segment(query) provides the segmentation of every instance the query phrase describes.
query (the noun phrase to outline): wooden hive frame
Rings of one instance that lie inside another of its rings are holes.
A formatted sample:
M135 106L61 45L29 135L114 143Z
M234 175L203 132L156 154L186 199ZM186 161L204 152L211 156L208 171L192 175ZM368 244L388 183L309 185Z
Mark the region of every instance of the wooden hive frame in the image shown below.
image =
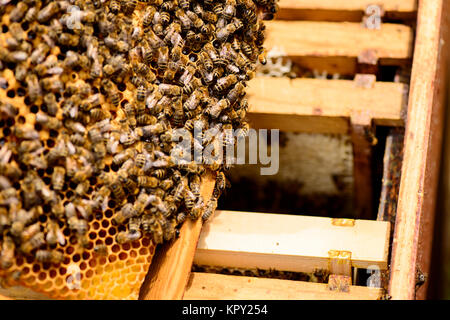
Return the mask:
M291 20L304 19L309 21L274 21L268 24L267 47L283 44L288 56L308 68L320 68L344 74L357 74L354 81L338 80L257 78L251 82L249 90L251 108L249 116L255 128L277 128L288 131L326 133L350 133L354 144L355 186L361 190L356 198L356 207L362 214L368 207L372 193L369 175L370 145L362 133L377 126L405 127L405 138L394 130L387 138L384 163L383 184L377 221L347 220L277 215L276 220L269 214L218 211L213 219L205 225L198 240L197 233L185 234L191 237L181 256L173 256L173 245L158 252L162 261L179 261L177 271L183 274L169 283L163 283L173 264L151 266L150 277L141 290L142 299L379 299L385 297L396 299L422 299L426 297L427 284L416 287L416 272L428 273L442 134L442 122L446 95L449 33L449 17L445 13L449 6L447 1L382 0L377 2L383 10L386 19L401 19L405 25L383 23L380 30L361 29L360 22L370 1L361 0L343 1L323 1L281 0L279 19ZM193 272L189 276L192 260L196 263L249 268L256 267L270 267L296 271L309 271L324 266L333 274L328 284ZM389 279L387 296L380 288L354 286L349 280L351 267L367 268L368 264L377 265ZM408 86L404 84L374 81L374 75L380 66L389 65L408 67L412 62L412 73L408 96ZM381 260L377 261L372 255L365 262L359 259L355 243L363 236L370 236ZM333 241L339 241L340 254L324 252L323 245L331 250ZM403 165L392 156L404 154ZM416 39L412 28L417 14ZM198 246L194 257L190 255L194 244ZM324 236L326 232L336 232L339 236ZM300 32L283 32L294 27ZM401 176L394 172L402 165ZM361 227L367 222L370 232ZM309 242L301 242L307 234ZM303 233L313 229L318 233ZM325 31L311 32L311 28ZM354 42L355 31L359 40ZM353 250L351 255L344 253Z
M363 133L378 126L405 127L405 140L402 134L392 133L387 137L384 163L383 184L377 221L338 219L277 215L275 224L273 215L267 214L218 211L203 229L201 221L185 223L178 240L158 249L141 290L140 299L379 299L386 296L381 288L355 286L352 282L352 268L378 267L389 275L388 296L394 299L424 299L428 283L416 288L416 272L428 273L442 134L442 122L446 95L450 17L446 14L450 5L446 0L383 0L377 1L387 19L405 21L404 25L383 23L381 30L365 30L359 25L370 0L321 1L281 0L279 19L304 21L275 21L268 24L267 47L283 43L293 44L285 47L288 56L307 68L318 68L347 75L358 74L354 80L283 79L257 78L250 85L249 92L251 108L249 116L254 128L278 128L289 131L325 133L350 133L353 141L355 165L355 186L359 191L355 205L361 217L370 212L372 197L370 174L371 147ZM246 268L271 267L295 271L309 271L325 267L332 275L328 284L216 274L191 271L193 261L204 264L233 265ZM412 73L408 96L408 85L374 81L374 75L381 65L409 67L412 61ZM393 173L399 165L391 155L404 153L401 176ZM281 31L292 27L309 32L273 34L271 30ZM204 185L205 195L212 191L213 179L209 177ZM369 236L373 250L366 252L357 247L368 241ZM417 15L416 39L412 28ZM400 184L393 187L388 181L398 180ZM353 43L357 31L359 41ZM313 33L310 29L327 31Z

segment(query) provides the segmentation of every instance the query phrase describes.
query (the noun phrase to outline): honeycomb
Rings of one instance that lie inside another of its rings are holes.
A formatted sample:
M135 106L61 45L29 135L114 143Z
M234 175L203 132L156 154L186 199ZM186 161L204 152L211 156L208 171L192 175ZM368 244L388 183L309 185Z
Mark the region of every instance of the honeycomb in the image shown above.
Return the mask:
M225 165L207 161L191 166L192 162L174 163L169 155L175 148L175 141L162 137L176 128L191 128L189 121L203 121L211 128L249 130L245 119L245 83L253 77L257 59L261 57L264 28L261 19L271 19L276 10L276 2L267 0L183 1L140 1L90 0L52 1L28 0L22 1L2 0L0 10L0 276L3 287L21 285L56 299L136 299L158 243L172 240L186 217L207 219L214 210L223 187ZM212 199L202 201L200 193L194 194L194 181L197 185L207 169L219 173ZM117 165L115 157L128 151L128 158ZM144 216L152 221L150 230L144 228ZM213 141L206 141L203 135L199 138L205 147ZM191 80L180 80L187 72ZM152 43L148 53L144 44ZM164 108L155 112L160 103Z

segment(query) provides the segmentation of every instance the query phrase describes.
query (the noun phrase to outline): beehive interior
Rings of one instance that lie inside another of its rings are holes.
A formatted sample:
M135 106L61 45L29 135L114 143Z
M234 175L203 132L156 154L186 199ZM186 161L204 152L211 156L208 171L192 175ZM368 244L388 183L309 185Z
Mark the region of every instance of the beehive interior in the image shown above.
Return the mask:
M152 259L157 243L174 238L184 213L194 219L214 208L215 198L202 200L196 188L205 169L220 171L224 165L203 159L203 164L188 162L175 163L170 156L177 140L171 140L173 128L185 128L190 133L196 120L208 127L248 130L245 120L245 82L252 78L264 38L262 19L270 19L277 6L271 1L164 1L2 1L0 40L0 145L1 197L0 202L1 276L3 286L22 285L57 299L135 299ZM197 137L204 147L213 141ZM213 196L218 197L222 191L219 184Z

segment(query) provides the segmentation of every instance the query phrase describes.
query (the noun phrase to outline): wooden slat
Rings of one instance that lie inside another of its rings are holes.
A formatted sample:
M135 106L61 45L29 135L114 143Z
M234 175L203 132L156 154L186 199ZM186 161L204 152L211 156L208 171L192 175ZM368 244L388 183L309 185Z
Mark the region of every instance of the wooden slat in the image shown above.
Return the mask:
M269 50L275 47L301 66L310 69L324 70L346 74L356 74L357 57L372 52L378 57L380 65L404 65L408 63L412 55L413 33L411 28L404 25L383 23L380 30L372 30L363 28L360 23L343 22L345 23L304 21L267 21L267 38L264 46Z
M313 272L318 269L329 269L329 250L336 250L351 251L352 267L365 268L377 266L381 269L386 269L389 239L389 222L356 220L354 226L335 226L331 218L230 211L217 211L212 219L204 225L198 244L194 262L200 265L223 266L227 267L271 269L299 272Z
M327 284L298 281L273 279L239 276L235 276L206 273L192 273L183 299L190 300L286 300L290 299L295 300L372 300L379 299L383 293L383 289L357 286L349 286L349 292L344 292L330 291Z
M52 299L51 299L47 296L41 293L32 290L32 289L21 286L11 286L13 287L4 288L0 288L0 300L54 300Z
M370 0L317 0L313 1L309 0L279 0L279 11L276 16L277 19L319 20L328 21L361 21L364 12L369 5L375 4L381 7L385 14L386 18L399 19L413 19L417 11L417 0L380 0L376 1Z
M414 299L416 295L416 272L419 270L427 276L429 272L433 232L435 208L440 162L445 102L448 92L448 71L450 56L450 16L448 12L450 5L449 0L419 1L418 25L411 80L411 89L409 99L407 125L405 135L404 155L393 244L390 278L390 294L393 299ZM417 298L425 298L427 282L417 291Z
M146 278L141 288L140 299L147 300L172 300L181 299L184 293L186 285L188 281L197 244L202 225L202 219L200 218L194 221L189 220L184 223L180 231L180 237L173 242L165 244L157 250L154 257ZM209 174L202 178L201 193L206 202L211 197L216 178Z
M249 117L251 125L255 128L279 129L287 131L333 133L347 133L349 128L349 118L362 113L373 120L376 125L403 126L403 116L407 100L407 85L399 83L375 82L372 88L357 87L354 81L348 80L330 80L301 78L297 79L262 77L258 77L249 82L248 92L250 108Z

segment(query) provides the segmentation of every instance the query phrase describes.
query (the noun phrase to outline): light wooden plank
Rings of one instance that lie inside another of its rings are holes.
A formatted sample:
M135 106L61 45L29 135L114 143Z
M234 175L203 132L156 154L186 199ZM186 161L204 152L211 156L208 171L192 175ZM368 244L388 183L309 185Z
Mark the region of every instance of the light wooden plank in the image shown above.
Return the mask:
M377 82L370 88L357 87L354 81L348 80L330 80L301 78L297 79L262 77L258 77L250 81L247 91L250 105L249 118L254 128L280 129L288 131L309 132L347 133L349 128L348 118L362 114L371 119L378 125L395 126L403 126L403 115L406 108L408 85L399 83Z
M412 28L404 25L383 23L380 30L364 29L360 23L344 22L286 21L276 20L278 21L267 21L267 38L264 46L269 50L273 48L289 57L302 67L322 71L336 72L344 74L356 73L358 56L367 55L369 51L375 54L380 65L407 65L412 55L413 33Z
M405 135L404 158L403 162L392 254L390 281L390 294L393 299L404 299L425 298L428 281L416 292L416 271L420 270L425 275L429 274L434 220L441 151L444 114L445 110L445 100L448 95L448 71L450 56L450 17L448 13L450 9L450 2L445 0L419 1L418 25L411 80L411 89L409 99L407 125Z
M406 25L383 23L380 30L365 29L361 27L361 24L356 23L313 22L311 21L267 21L267 37L265 45L268 49L276 47L285 52L289 56L336 57L351 57L355 58L366 50L374 50L380 60L403 60L410 59L412 55L413 32L411 28Z
M363 11L370 5L376 4L381 7L386 11L405 12L412 12L417 11L417 0L379 0L375 1L371 0L317 0L313 1L309 0L279 0L279 5L280 9L305 9L320 10L324 9L329 10Z
M366 8L371 5L378 5L384 12L385 18L408 20L414 18L417 12L417 0L381 0L377 1L369 0L317 0L313 1L307 0L279 0L279 11L276 16L277 19L306 20L339 21L361 21Z
M229 211L217 211L212 219L204 225L198 244L194 262L200 265L222 266L226 267L272 269L299 272L313 272L318 269L329 269L329 250L351 251L352 267L365 268L376 266L383 270L387 268L387 260L389 240L389 222L356 220L354 226L341 226L333 225L333 219L329 218L290 215Z
M206 273L192 273L184 298L187 300L373 300L381 298L383 293L382 289L358 286L349 286L349 292L344 292L330 291L327 284L298 281L261 278L241 276L235 276Z
M0 288L0 300L54 300L52 299L51 299L47 296L41 293L32 290L32 289L21 286L11 286L13 287L4 288Z
M180 231L180 237L175 241L165 244L157 250L154 257L146 278L141 288L140 299L147 300L172 300L181 299L184 293L186 285L188 281L198 240L202 226L202 219L200 218L194 221L188 219L183 225ZM211 196L215 182L215 178L212 174L208 174L202 178L201 193L206 202Z

